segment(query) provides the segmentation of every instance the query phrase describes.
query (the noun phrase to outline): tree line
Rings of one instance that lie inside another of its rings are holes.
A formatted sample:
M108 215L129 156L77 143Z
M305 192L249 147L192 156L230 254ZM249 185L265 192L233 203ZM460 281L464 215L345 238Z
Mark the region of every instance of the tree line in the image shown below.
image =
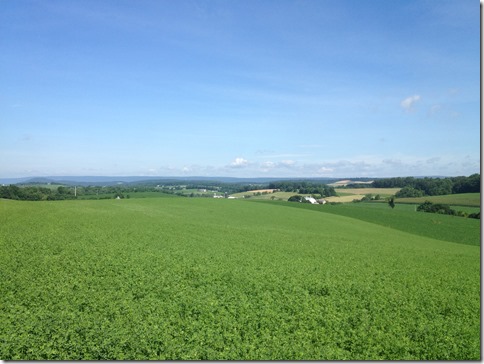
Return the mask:
M401 188L403 189L396 194L396 197L415 197L439 195L444 195L462 193L471 193L480 192L480 174L474 174L467 177L463 176L456 177L434 178L427 177L423 178L407 177L399 177L378 179L372 182L372 187L379 188Z
M123 197L130 192L141 192L154 190L152 188L142 187L110 186L103 187L95 186L80 187L68 186L60 186L52 188L39 186L25 186L10 185L6 186L0 186L0 198L18 200L40 201L45 200L71 200L86 196L96 199L115 198L118 196Z
M318 194L322 197L336 196L337 194L333 187L324 184L312 182L304 181L281 181L277 182L273 182L269 183L268 189L277 189L284 192L294 192L300 194L308 194L313 195Z
M51 188L36 186L30 186L20 187L16 185L9 185L7 186L0 186L0 198L10 199L17 200L28 200L32 201L49 200L57 200L74 199L75 197L74 191L70 191L68 187L60 186L55 189Z
M167 183L163 186L150 184L132 185L102 186L54 186L48 187L32 185L14 185L0 186L0 198L18 200L28 200L32 201L53 200L92 199L106 199L119 197L122 198L130 198L130 193L143 192L156 192L186 196L181 191L185 189L200 189L215 190L221 193L229 193L243 192L255 189L265 188L267 185L251 184L244 185L235 183L199 183L181 184L179 182Z

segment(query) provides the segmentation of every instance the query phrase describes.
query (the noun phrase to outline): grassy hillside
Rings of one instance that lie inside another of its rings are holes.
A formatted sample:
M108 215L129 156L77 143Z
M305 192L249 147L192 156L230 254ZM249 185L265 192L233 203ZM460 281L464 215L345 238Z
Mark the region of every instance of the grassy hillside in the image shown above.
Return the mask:
M397 204L395 208L391 209L386 203L356 203L333 205L316 205L286 202L270 202L283 206L339 215L348 217L376 224L384 227L388 227L410 233L440 240L472 245L480 245L480 220L453 216L420 212L416 212L416 205L404 204ZM457 209L466 210L465 207L457 207ZM470 212L476 212L473 208Z
M84 201L26 202L0 200L0 246L2 257L0 288L2 307L0 315L0 357L5 360L20 359L104 360L123 359L222 359L335 360L339 359L476 360L480 359L480 247L426 238L342 216L270 204L231 200L174 198Z

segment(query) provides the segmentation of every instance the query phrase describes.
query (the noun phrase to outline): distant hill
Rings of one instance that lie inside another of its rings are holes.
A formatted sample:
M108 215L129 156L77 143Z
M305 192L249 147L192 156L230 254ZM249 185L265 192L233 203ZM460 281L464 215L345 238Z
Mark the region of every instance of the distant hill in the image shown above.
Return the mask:
M47 177L35 177L13 178L0 178L0 184L45 184L50 183L54 184L77 185L81 186L96 185L108 186L122 184L148 184L159 183L159 184L178 181L183 182L201 182L201 181L225 183L256 184L261 184L276 181L289 180L293 181L304 180L325 183L332 183L342 178L286 178L264 177L247 178L227 177L213 176L209 177L193 176L177 176L173 177L155 176L49 176Z
M197 176L176 176L172 177L164 176L49 176L45 177L0 178L0 184L8 185L11 184L57 184L86 186L90 185L97 186L109 186L127 184L155 184L172 183L177 181L184 182L212 182L242 184L261 184L279 181L308 181L327 184L343 185L349 183L367 183L370 181L381 179L382 178L346 177L331 178L317 177L310 178L298 177L284 177L280 178L274 177L263 177L245 178L229 177L211 176L207 177Z

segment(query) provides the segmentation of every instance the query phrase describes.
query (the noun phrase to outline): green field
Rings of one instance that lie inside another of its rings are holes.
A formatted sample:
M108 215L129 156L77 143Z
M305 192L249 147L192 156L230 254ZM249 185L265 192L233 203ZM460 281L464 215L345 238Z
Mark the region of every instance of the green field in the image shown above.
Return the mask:
M152 192L149 191L145 192L132 192L121 194L126 198L164 198L168 197L169 198L173 196L172 194L168 194L163 192ZM111 199L115 198L116 193L104 193L100 194L93 195L93 194L77 196L77 199L82 200L104 199Z
M348 217L379 225L374 228L378 229L382 226L419 235L446 241L464 244L475 245L480 245L480 220L455 216L417 212L416 209L417 205L405 204L397 204L393 210L384 202L358 203L354 203L331 205L314 205L302 203L280 202L270 202L270 203L293 208L305 209L318 212L334 214ZM456 209L468 212L476 212L476 208L470 208L457 206Z
M428 201L436 203L446 204L456 206L467 206L480 207L480 193L466 193L464 194L457 194L438 196L428 196L416 198L399 198L395 200L398 203L413 203L411 204L420 203L418 204Z
M385 226L361 220L369 211L350 217L329 210L340 206L309 206L327 208L327 212L303 208L291 208L285 203L216 199L172 198L32 202L0 200L0 243L2 258L0 287L1 305L0 360L133 360L164 359L309 360L480 360L480 249L473 240L479 231L479 221L462 218L435 220L440 227L456 228L462 236L458 243L445 241L434 232L428 236L420 229ZM411 224L399 205L391 212ZM461 230L461 221L477 221ZM434 214L413 213L422 217Z

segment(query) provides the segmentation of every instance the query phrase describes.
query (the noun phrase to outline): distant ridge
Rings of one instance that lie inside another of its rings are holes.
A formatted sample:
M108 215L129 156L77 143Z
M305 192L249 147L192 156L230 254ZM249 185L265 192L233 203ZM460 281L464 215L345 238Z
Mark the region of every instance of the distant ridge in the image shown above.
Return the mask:
M248 183L259 184L277 181L311 181L325 183L332 183L344 179L340 177L336 178L312 177L307 178L303 177L260 177L246 178L230 177L210 176L206 177L198 176L48 176L46 177L34 177L12 178L0 178L0 184L45 184L50 183L72 185L105 185L128 184L141 184L145 183L182 181L187 182L199 182L203 181L225 183ZM369 178L351 178L352 181L373 180Z
M91 185L102 186L110 186L120 184L151 184L156 182L163 183L178 181L185 182L216 182L221 183L260 184L278 181L309 181L327 184L332 184L344 180L353 183L363 183L375 180L393 177L295 177L247 177L243 178L239 177L203 176L48 176L44 177L30 177L8 178L0 178L0 185L19 184L49 184L47 183L59 184L85 186ZM446 176L411 176L415 178L446 178Z

